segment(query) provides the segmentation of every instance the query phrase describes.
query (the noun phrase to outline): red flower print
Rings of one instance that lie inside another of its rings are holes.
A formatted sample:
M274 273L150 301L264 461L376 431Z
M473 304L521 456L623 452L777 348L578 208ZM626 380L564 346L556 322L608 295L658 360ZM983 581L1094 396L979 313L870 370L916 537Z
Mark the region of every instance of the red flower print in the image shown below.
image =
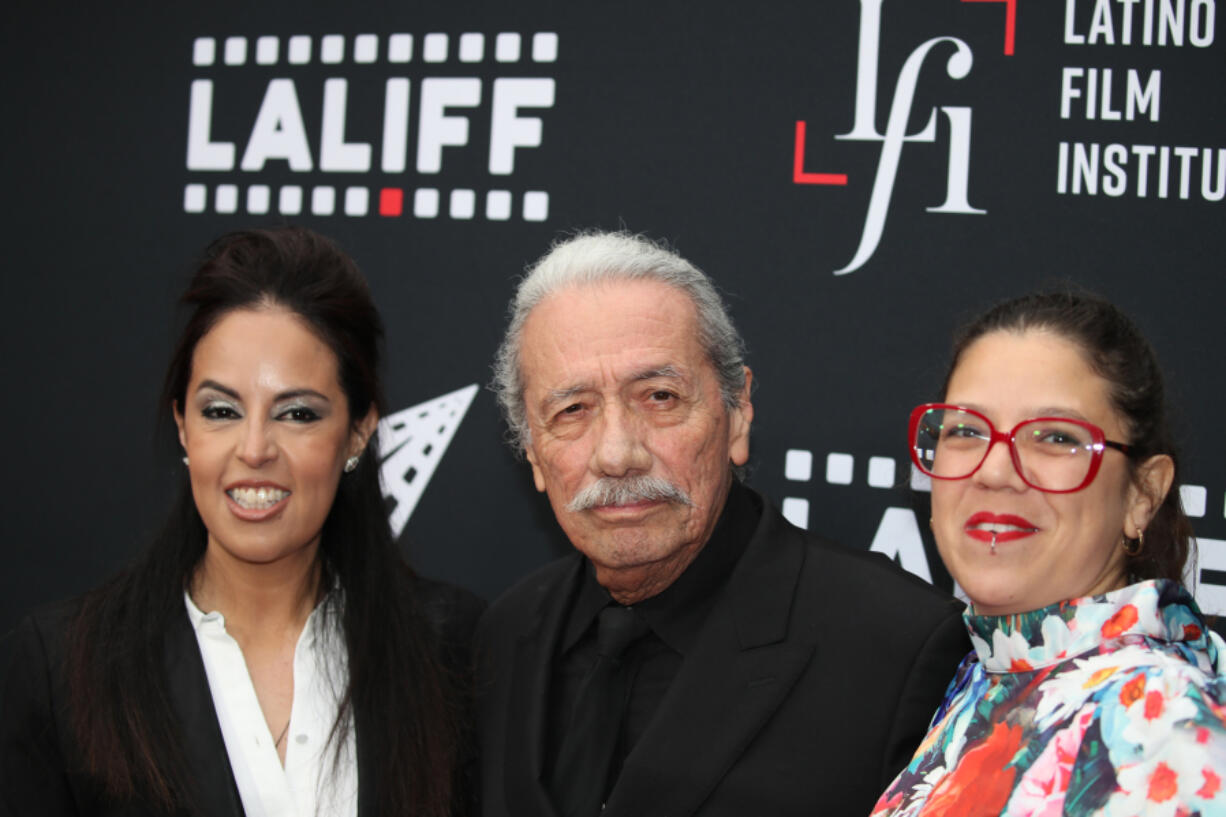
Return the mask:
M1196 625L1190 624L1184 626L1183 636L1185 640L1195 640L1202 637L1202 631L1200 627Z
M1154 771L1150 776L1147 794L1147 799L1157 803L1164 802L1174 796L1177 792L1177 774L1163 762L1159 762Z
M1101 628L1101 632L1104 639L1114 639L1137 623L1139 616L1136 607L1129 603L1116 612Z
M1221 778L1213 772L1210 768L1206 767L1202 771L1203 776L1205 781L1201 788L1196 792L1197 796L1207 800L1213 798L1221 788Z
M1025 672L1030 671L1034 668L1024 659L1020 659L1014 658L1011 662L1009 669L1010 672Z
M1144 696L1146 681L1144 673L1138 673L1134 678L1126 683L1121 689L1119 696L1121 704L1126 708Z
M888 791L883 795L874 808L870 816L889 813L898 805L901 803L905 795L905 791L900 790L887 799Z
M1146 696L1144 710L1144 717L1148 720L1152 720L1158 718L1162 713L1165 707L1165 702L1161 692L1155 690L1150 692Z
M1022 727L996 723L992 732L985 740L965 753L952 771L933 788L924 810L925 817L974 817L978 815L1000 813L1007 803L1012 791L1017 769L1009 766L1023 741Z

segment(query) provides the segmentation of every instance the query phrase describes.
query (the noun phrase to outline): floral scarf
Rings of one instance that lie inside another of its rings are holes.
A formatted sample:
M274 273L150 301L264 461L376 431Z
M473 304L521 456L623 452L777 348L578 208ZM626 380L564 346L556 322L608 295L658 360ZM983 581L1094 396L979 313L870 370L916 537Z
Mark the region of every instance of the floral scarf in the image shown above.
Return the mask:
M878 801L872 816L1039 815L1226 815L1226 677L1226 643L1208 628L1192 597L1176 582L1157 580L1138 583L1110 593L1066 601L1035 611L1004 616L964 615L975 650L963 661L918 752Z

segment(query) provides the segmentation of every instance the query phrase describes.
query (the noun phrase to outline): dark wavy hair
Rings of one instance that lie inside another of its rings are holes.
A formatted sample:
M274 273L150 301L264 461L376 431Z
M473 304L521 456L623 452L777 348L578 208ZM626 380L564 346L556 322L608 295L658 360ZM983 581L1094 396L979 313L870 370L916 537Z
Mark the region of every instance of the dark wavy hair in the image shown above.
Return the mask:
M378 477L377 442L372 436L355 472L344 475L323 527L319 556L323 588L338 584L344 591L344 604L335 606L348 655L349 676L330 738L338 749L352 713L361 725L363 746L373 749L362 769L373 768L373 814L443 817L459 799L457 771L464 732L462 694L439 659L440 646L415 596L403 591L408 570L388 529ZM183 595L206 548L207 534L185 477L166 523L141 560L87 597L71 631L68 664L74 726L87 768L112 798L141 800L163 811L194 810L193 773L179 748L183 740L170 703L162 657L168 623L184 616ZM329 239L304 229L288 227L232 233L215 240L207 249L180 302L191 310L169 363L160 400L162 417L184 404L196 345L223 317L237 309L279 307L297 314L334 352L352 423L385 405L379 373L384 328L365 281L352 260Z
M964 352L980 337L998 331L1021 333L1030 330L1047 330L1066 338L1081 349L1090 367L1109 384L1109 397L1113 407L1125 421L1128 435L1130 473L1135 483L1140 464L1153 455L1169 455L1175 467L1175 480L1147 527L1141 552L1125 558L1129 574L1137 579L1166 578L1181 582L1184 565L1192 552L1193 529L1182 507L1179 491L1179 459L1169 422L1162 374L1156 354L1135 323L1113 304L1087 293L1064 290L1025 295L998 304L960 330L955 339L952 358L943 389L944 394Z

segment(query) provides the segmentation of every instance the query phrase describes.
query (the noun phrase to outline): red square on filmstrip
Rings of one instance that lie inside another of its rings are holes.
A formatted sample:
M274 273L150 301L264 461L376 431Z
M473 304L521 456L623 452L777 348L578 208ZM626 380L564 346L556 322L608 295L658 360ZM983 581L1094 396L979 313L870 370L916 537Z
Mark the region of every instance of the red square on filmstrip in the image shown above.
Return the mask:
M385 188L380 191L379 208L380 215L385 216L401 216L403 209L403 190L398 188Z

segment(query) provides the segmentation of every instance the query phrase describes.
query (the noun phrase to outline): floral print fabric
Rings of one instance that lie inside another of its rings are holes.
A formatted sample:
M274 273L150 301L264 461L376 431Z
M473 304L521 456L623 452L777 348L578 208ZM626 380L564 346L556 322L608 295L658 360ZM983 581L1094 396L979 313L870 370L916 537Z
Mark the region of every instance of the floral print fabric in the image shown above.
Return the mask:
M1206 625L1192 598L1179 583L1160 580L1139 583L1104 595L1067 601L1035 611L1005 616L964 615L975 650L963 661L917 753L878 801L872 817L995 815L1054 817L1058 815L1169 815L1175 817L1226 815L1226 678L1220 677L1226 658L1226 645Z

